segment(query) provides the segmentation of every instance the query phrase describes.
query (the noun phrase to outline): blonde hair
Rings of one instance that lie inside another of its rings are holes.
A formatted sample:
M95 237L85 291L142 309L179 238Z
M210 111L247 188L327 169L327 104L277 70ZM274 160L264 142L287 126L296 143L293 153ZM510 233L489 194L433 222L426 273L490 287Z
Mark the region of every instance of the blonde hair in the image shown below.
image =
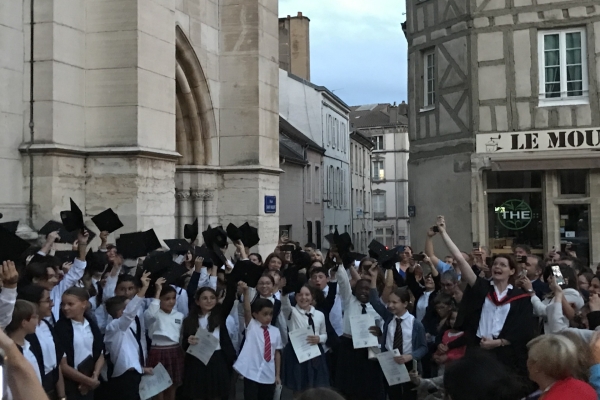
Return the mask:
M578 355L578 349L576 344L570 339L563 335L551 334L547 334L538 337L530 341L527 346L529 350L528 356L530 360L534 362L539 371L547 376L556 380L561 380L573 376L573 372L579 370L580 361Z

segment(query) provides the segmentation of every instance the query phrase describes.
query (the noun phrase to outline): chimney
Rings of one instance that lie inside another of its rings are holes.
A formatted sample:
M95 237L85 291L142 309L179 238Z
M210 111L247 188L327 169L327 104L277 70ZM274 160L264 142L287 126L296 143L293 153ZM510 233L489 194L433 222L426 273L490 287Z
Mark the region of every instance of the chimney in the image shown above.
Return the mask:
M310 49L309 26L310 22L309 18L303 16L302 12L298 12L297 16L293 17L289 16L279 19L279 52L280 68L308 81L310 81Z
M402 115L407 116L408 114L408 105L404 102L406 101L402 101L402 103L398 105L399 111L399 115Z

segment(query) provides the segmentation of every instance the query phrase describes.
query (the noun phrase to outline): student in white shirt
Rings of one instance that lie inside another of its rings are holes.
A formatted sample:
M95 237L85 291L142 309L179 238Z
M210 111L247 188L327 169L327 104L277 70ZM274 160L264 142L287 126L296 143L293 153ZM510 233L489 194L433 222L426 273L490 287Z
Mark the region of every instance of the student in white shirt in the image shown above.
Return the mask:
M55 326L55 333L61 349L65 355L61 360L61 368L63 373L67 400L94 400L94 391L100 384L99 378L104 362L103 347L104 349L103 339L98 327L93 319L85 314L89 306L89 295L84 288L72 287L65 291L62 297L61 307L64 317L59 320Z
M280 384L281 356L282 343L279 330L271 325L273 314L273 303L267 299L259 298L250 305L250 296L245 296L244 306L245 310L246 332L245 343L233 368L244 378L244 400L273 400L276 384Z
M33 303L23 300L16 300L11 322L5 329L7 334L16 344L27 361L31 364L40 383L42 382L38 360L31 350L30 347L30 343L25 339L25 335L34 334L38 321L37 307Z
M145 354L141 343L145 340L145 334L141 327L141 322L137 314L142 305L150 280L150 273L146 271L141 278L142 286L135 296L130 300L123 296L116 296L106 301L106 309L113 319L107 326L104 341L112 366L109 371L108 384L111 393L117 394L124 399L139 400L139 387L143 373L149 371L144 369L145 361Z
M321 311L316 310L313 304L316 297L316 288L304 284L295 294L296 305L292 306L288 295L284 292L282 299L282 312L287 318L287 326L290 333L298 329L311 330L310 334L307 338L307 342L313 345L318 345L321 355L300 364L291 342L286 345L283 354L283 374L282 379L283 385L297 393L312 388L329 386L329 373L323 347L327 340L327 332L325 316Z
M175 400L176 388L182 384L184 363L184 354L180 342L181 331L184 315L175 309L176 303L176 289L170 285L165 286L166 278L159 278L155 284L155 297L144 314L148 331L152 344L148 357L147 366L153 368L160 363L164 366L174 384L156 397L160 400Z
M10 261L5 261L2 263L0 276L3 285L0 294L0 328L6 327L11 321L14 307L17 297L17 285L19 278L19 276L16 268L14 262Z
M45 288L35 285L29 285L19 289L18 298L36 304L39 320L34 333L26 335L26 339L30 344L31 351L37 356L40 374L42 378L42 384L49 398L63 398L65 393L62 372L59 365L62 354L57 351L56 340L54 333L54 329L46 319L51 316L53 304L48 292Z

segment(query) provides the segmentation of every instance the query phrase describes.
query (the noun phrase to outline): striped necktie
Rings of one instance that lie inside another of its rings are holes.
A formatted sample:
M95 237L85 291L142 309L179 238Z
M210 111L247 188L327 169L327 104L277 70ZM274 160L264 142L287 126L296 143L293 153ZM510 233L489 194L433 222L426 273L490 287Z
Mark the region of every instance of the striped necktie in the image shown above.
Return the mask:
M265 344L264 353L264 357L265 361L270 362L271 360L271 348L270 335L268 330L268 326L262 326L262 327L264 334L264 340Z

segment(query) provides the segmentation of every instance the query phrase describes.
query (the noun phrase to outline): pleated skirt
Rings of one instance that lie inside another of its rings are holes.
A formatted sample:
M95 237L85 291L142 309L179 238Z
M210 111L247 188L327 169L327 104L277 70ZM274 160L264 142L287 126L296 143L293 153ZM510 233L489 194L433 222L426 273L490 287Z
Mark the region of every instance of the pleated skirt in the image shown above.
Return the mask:
M322 345L319 345L322 354L318 357L299 364L299 362L291 343L288 343L283 351L282 382L284 386L293 391L303 391L312 388L329 387L329 373L325 355L323 353Z

